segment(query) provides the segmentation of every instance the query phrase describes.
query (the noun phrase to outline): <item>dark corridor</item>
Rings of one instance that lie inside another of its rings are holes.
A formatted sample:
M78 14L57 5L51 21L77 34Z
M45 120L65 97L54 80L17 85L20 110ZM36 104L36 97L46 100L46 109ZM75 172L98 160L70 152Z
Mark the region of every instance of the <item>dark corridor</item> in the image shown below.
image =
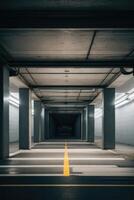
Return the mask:
M49 115L49 138L54 139L80 139L81 137L81 114L77 113L53 113Z

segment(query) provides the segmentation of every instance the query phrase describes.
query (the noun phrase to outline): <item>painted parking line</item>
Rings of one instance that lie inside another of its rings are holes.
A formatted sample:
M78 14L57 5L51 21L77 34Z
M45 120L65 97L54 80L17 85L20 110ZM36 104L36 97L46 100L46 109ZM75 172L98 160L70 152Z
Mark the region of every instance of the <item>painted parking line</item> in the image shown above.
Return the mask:
M70 170L69 161L69 157L67 148L67 144L65 142L65 146L64 157L64 162L63 175L66 176L70 176Z

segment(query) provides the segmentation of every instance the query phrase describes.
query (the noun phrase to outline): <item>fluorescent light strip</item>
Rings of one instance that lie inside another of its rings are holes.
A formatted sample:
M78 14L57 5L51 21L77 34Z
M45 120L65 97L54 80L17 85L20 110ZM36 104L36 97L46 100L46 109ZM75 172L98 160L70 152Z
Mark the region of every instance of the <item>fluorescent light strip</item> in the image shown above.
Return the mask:
M115 104L118 104L127 99L128 95L124 94L126 95L124 95L118 99L115 100Z
M131 100L133 100L134 98L134 93L130 94L129 94L128 98Z
M115 104L116 109L117 108L130 102L133 100L134 100L134 88L132 89L126 93L124 93L118 97L116 99Z
M9 98L9 103L17 107L19 107L19 99L16 98L16 97L11 94Z
M102 116L102 113L101 113L97 115L95 115L95 118L98 118Z
M9 100L15 102L17 104L19 104L19 100L15 98L12 96L11 97L10 95Z
M9 103L17 107L19 107L19 104L17 104L13 101L9 100Z
M100 108L96 109L95 110L95 118L98 118L102 116L102 109Z
M125 100L121 102L120 103L115 105L116 108L120 107L128 103L129 101L130 100Z

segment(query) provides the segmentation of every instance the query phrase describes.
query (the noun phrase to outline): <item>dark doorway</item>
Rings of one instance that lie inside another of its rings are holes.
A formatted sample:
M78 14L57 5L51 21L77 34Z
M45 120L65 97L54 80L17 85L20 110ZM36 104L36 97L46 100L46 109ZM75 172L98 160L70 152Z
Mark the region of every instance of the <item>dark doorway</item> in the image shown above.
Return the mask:
M58 139L80 139L81 137L81 114L79 113L53 113L49 115L49 138Z

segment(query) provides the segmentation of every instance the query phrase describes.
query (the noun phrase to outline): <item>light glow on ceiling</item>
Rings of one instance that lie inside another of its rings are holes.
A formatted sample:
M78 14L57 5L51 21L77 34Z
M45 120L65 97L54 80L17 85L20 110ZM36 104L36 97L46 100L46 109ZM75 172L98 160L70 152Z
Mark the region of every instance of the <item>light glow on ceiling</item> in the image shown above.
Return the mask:
M120 93L115 99L115 108L118 108L124 105L129 103L134 100L134 88L125 93ZM96 108L95 111L95 118L97 118L102 117L103 113L103 109L101 108Z

